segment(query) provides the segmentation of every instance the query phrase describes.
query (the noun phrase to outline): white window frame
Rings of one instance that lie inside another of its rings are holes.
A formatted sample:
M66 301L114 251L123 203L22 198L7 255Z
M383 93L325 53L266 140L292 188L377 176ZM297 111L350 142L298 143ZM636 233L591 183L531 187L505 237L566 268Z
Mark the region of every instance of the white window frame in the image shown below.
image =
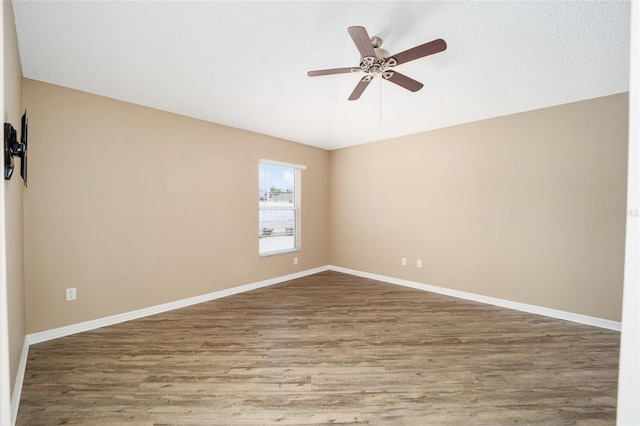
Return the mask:
M258 160L258 170L260 171L260 165L263 164L291 168L294 173L293 206L289 205L277 206L267 206L259 199L258 205L259 215L258 223L259 227L258 252L260 257L266 257L288 253L299 252L301 247L302 222L301 218L302 196L302 170L306 170L306 166L278 161L263 159ZM289 247L282 249L276 249L267 250L268 247L261 244L261 239L269 238L261 233L260 211L264 211L281 210L294 210L294 224L293 247ZM260 173L258 173L259 182L258 187L260 191Z

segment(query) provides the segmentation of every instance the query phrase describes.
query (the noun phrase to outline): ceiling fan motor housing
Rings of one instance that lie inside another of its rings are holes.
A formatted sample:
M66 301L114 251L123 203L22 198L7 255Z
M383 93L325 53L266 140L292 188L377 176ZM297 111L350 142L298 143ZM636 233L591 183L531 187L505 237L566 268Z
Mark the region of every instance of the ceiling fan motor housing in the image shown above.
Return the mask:
M361 58L360 69L367 74L370 79L376 76L381 75L386 78L385 73L387 69L396 65L397 64L394 58L387 59L389 52L381 48L382 39L374 36L370 38L371 44L376 55L376 57L365 57Z
M387 59L384 57L380 58L366 57L362 59L360 65L360 69L367 74L372 77L379 75L384 74L388 69L397 65L397 63L394 58Z

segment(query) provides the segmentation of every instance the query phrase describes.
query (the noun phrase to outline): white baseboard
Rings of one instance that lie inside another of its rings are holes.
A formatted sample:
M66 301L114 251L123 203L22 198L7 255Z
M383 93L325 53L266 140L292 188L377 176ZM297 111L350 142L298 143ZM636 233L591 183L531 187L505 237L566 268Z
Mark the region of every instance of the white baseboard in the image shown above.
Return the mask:
M89 321L26 335L25 345L30 345L77 333L165 312L248 291L329 270L353 275L454 297L551 317L617 331L621 330L621 323L614 321L558 310L501 299L401 279L330 265L324 266L278 277L189 298L150 307ZM26 362L26 350L22 352Z
M325 271L329 268L324 266L274 278L252 283L202 295L137 310L79 323L27 335L26 339L29 345L38 343L74 334L149 316L209 301L275 284Z
M84 322L36 333L26 335L17 373L10 409L11 425L15 424L19 406L30 345L78 333L156 314L169 311L244 292L280 283L286 281L310 275L328 270L328 266L320 267L235 287L202 295L141 309L94 320Z
M621 323L614 321L548 308L516 302L445 288L376 274L330 265L327 268L334 271L385 282L421 290L492 305L545 316L617 331L621 331Z
M25 338L21 355L16 376L13 392L11 400L10 414L11 420L11 425L15 425L16 420L19 406L26 368L27 360L28 358L29 344L26 338Z
M181 308L268 286L329 270L426 291L526 312L617 331L621 330L621 323L614 321L537 306L531 305L449 289L391 277L346 268L330 265L324 266L236 287L137 310L27 335L25 340L18 370L11 403L11 424L15 423L19 405L29 349L30 345L82 332Z

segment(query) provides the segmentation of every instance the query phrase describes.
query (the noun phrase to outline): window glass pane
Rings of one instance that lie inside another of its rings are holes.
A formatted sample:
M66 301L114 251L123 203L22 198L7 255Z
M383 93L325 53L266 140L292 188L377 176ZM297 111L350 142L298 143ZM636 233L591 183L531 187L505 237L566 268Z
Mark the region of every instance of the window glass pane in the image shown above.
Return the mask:
M298 250L299 244L299 190L300 170L294 167L259 163L259 221L258 225L259 245L259 252L261 256L288 252Z

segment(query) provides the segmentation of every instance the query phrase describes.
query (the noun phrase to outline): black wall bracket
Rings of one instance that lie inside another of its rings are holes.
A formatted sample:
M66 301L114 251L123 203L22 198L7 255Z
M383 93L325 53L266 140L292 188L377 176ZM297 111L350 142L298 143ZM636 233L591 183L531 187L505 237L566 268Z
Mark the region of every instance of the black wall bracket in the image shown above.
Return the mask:
M14 157L19 157L21 160L21 173L25 186L27 185L27 126L26 111L22 118L22 131L21 140L18 140L16 129L9 123L4 123L4 176L5 180L11 179L14 169Z

